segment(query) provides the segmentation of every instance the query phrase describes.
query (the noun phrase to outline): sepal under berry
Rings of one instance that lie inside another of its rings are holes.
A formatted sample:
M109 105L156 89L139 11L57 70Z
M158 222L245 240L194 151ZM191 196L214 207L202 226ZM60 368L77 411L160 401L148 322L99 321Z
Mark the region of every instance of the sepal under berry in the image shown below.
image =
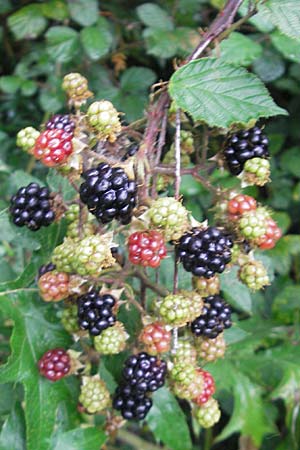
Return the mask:
M207 402L202 405L199 409L197 409L195 414L198 422L203 428L210 428L220 421L221 413L217 400L210 398Z
M194 320L197 316L201 314L203 307L203 302L201 297L198 293L194 291L190 292L186 291L182 291L175 294L170 294L161 300L159 304L159 313L164 323L171 326L180 327L185 325L192 320Z
M106 100L102 100L92 103L89 107L87 113L87 118L89 125L95 129L97 133L98 138L105 141L107 140L112 143L115 142L116 139L121 130L121 125L118 112L114 107L112 103Z
M98 374L94 376L82 376L81 392L79 397L79 401L88 413L93 414L100 412L106 408L110 406L111 402L110 395L105 383L102 379L101 380Z
M97 352L101 354L117 354L121 352L125 349L126 345L126 341L128 340L129 336L127 332L126 332L122 323L117 321L113 326L102 331L102 333L94 338L94 346Z
M178 240L187 229L188 227L188 218L187 220L188 213L184 206L178 201L171 197L165 197L157 199L153 202L147 214L148 218L149 216L151 226L161 231L167 241L172 240Z
M246 263L242 265L239 271L239 277L242 282L249 287L250 290L255 291L259 290L266 286L270 284L269 278L266 269L261 261L250 260Z
M245 185L252 185L263 186L270 181L270 164L269 160L261 158L253 158L245 163L243 172L241 178Z
M32 127L27 127L23 129L22 129L18 132L17 137L16 143L18 147L22 148L25 151L32 154L35 143L40 134L40 132L34 128Z

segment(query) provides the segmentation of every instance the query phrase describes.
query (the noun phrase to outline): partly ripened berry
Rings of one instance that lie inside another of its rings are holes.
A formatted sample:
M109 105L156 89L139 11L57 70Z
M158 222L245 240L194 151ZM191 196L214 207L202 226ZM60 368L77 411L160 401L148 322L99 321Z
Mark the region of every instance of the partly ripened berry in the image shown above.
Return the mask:
M64 164L66 162L73 151L73 143L72 145L73 132L66 132L60 129L51 129L45 131L40 134L35 143L33 153L35 157L39 160L45 165L49 167L53 167Z
M263 186L270 181L270 164L269 160L264 159L260 158L255 158L250 160L245 163L242 178L248 185L252 185Z
M87 114L87 118L89 125L95 129L100 140L109 140L109 142L115 142L117 134L122 130L118 112L114 107L112 103L106 100L101 101L97 101L91 104L88 109Z
M192 401L198 405L199 406L200 406L206 403L215 392L215 384L214 379L210 373L198 367L197 372L203 377L204 385L203 390L199 396L195 397Z
M174 353L173 360L175 364L184 362L184 363L193 365L194 366L196 365L197 357L197 352L192 342L189 340L182 338L180 338L177 343L176 349L174 349Z
M282 234L281 230L278 226L276 222L270 217L266 220L266 224L267 228L265 233L259 240L258 244L259 248L264 250L273 248L276 244L276 243L280 238Z
M195 338L195 347L199 356L203 361L208 362L212 362L220 358L224 357L226 349L226 344L224 338L224 333L220 333L215 339L213 339L202 337Z
M93 289L86 294L79 297L78 300L78 323L81 329L86 330L93 336L98 336L106 329L113 326L116 321L115 315L113 309L116 303L115 297L107 293L102 295Z
M218 294L220 290L220 280L218 275L216 275L212 277L207 279L208 278L202 277L193 277L192 280L193 286L196 291L202 296L200 297L207 297L209 296Z
M131 355L125 362L122 374L124 379L136 392L146 393L147 392L154 392L164 385L167 368L166 362L154 356L150 355L145 352L142 352L136 355Z
M240 235L251 243L258 243L263 236L264 236L267 231L267 221L269 217L268 213L265 208L261 207L256 209L242 215L238 222L238 228Z
M152 406L152 400L145 393L141 392L136 392L132 386L128 383L117 387L114 397L113 401L113 405L114 409L120 411L123 418L127 420L143 420L146 416Z
M159 232L154 230L144 231L139 231L135 232L129 236L128 242L129 258L130 262L134 264L139 265L146 267L148 266L153 268L157 268L160 264L161 260L167 256L167 251L162 234Z
M132 212L136 205L137 187L135 181L131 181L123 169L119 167L112 167L105 163L98 164L98 166L83 173L82 176L85 180L80 187L80 196L82 201L87 205L90 212L95 215L99 222L106 223L110 222L114 219L118 220L123 224L128 224L131 220Z
M68 297L69 295L69 275L63 272L59 272L56 270L47 272L39 278L38 283L39 291L40 295L45 301L50 302L57 302Z
M71 367L71 359L68 353L64 349L60 348L56 348L47 351L40 359L38 363L38 368L41 375L52 381L57 381L69 374Z
M259 290L264 287L270 284L270 283L266 269L261 261L256 261L252 260L254 261L249 261L241 266L239 273L239 277L242 282L247 285L250 289L254 291Z
M126 332L122 323L117 321L113 326L106 329L102 331L100 335L94 337L94 344L95 348L99 353L104 354L117 354L123 351L126 346L126 342L129 337L128 333Z
M20 130L17 135L17 139L16 143L18 147L22 148L25 151L31 153L36 141L40 134L39 131L32 127L27 127L25 128Z
M88 90L88 83L87 79L80 74L78 73L70 73L66 75L65 74L62 85L63 90L67 92L68 98L69 96L71 100L75 101L89 97L91 95Z
M231 309L218 294L213 296L209 296L204 299L204 304L201 315L194 320L191 325L191 329L192 333L199 337L199 336L203 336L212 339L216 338L223 330L232 327L231 316Z
M98 375L89 377L87 376L82 376L81 393L80 391L79 401L86 411L91 414L94 414L101 411L109 406L110 406L110 395L105 383Z
M51 262L41 266L38 271L38 278L39 278L46 273L52 271L56 269L56 265Z
M170 350L171 340L171 332L167 329L165 325L159 322L153 322L153 323L146 325L143 329L139 337L139 341L145 346L147 352L152 355L156 355L160 353L168 352Z
M165 198L160 198L153 202L148 212L150 220L151 225L155 228L159 229L162 233L167 241L170 240L175 240L179 239L186 230L188 226L187 217L187 211L183 205L178 201L171 197L163 197Z
M184 361L180 363L175 364L171 371L170 375L172 380L172 389L175 394L180 398L191 400L199 396L203 392L204 386L204 379L195 366Z
M214 425L219 421L221 416L221 412L217 400L210 398L207 402L200 407L196 412L196 418L199 424L204 428L210 428Z
M78 320L78 309L76 304L72 304L67 306L63 309L63 310L61 318L61 322L66 331L71 334L78 332L80 328L79 329Z
M226 265L231 261L231 253L230 249L233 244L231 237L224 233L221 229L214 227L210 227L204 230L199 228L195 228L191 231L184 234L180 239L176 247L177 256L183 264L186 271L191 272L196 276L208 278L212 277L217 273L222 273L225 269Z
M269 142L267 137L262 133L262 129L255 127L248 130L243 130L236 133L229 137L225 144L224 153L225 160L229 170L233 175L237 175L242 172L243 169L246 162L254 158L266 158L269 156L268 145Z
M49 189L46 187L42 187L36 183L30 183L28 186L19 188L16 194L11 198L10 211L14 225L21 227L26 226L31 230L35 231L39 229L43 226L49 226L55 219L55 214L51 207L51 195Z
M252 210L255 210L257 206L256 200L252 197L247 195L241 194L239 194L234 197L228 201L228 205L227 209L229 214L229 219L234 220L235 220L239 219L241 215Z
M189 322L193 320L201 314L203 309L203 302L201 296L197 292L193 291L191 292L183 291L176 294L170 294L164 298L162 300L159 305L159 313L163 322L168 325L179 327L186 325Z
M72 120L69 115L54 115L47 121L46 125L46 129L49 130L53 130L57 129L58 130L62 130L68 133L74 134L75 124Z

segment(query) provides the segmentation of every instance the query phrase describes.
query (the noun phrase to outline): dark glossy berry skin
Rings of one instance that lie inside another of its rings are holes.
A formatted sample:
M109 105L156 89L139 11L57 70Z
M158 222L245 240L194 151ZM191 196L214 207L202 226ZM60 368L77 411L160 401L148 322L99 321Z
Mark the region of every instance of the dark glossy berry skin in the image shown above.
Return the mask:
M19 188L16 194L11 198L10 211L13 223L17 226L21 227L26 226L32 231L36 231L42 227L50 225L55 219L55 214L51 207L50 190L46 187L42 187L36 183L30 183L28 186Z
M96 336L100 335L102 331L109 327L113 326L116 320L113 310L116 302L114 297L109 294L100 295L96 290L91 290L90 292L78 298L78 323L81 329L88 330L92 336Z
M56 269L56 265L51 262L50 263L43 265L39 268L38 273L38 278L39 278L46 273L52 271Z
M75 124L71 119L69 115L55 115L50 118L46 124L46 128L47 130L51 130L55 129L62 130L68 133L74 133L75 125Z
M217 273L222 273L225 269L226 265L231 261L231 251L230 249L233 245L231 237L226 234L221 230L215 227L210 227L205 230L195 228L191 231L186 233L180 238L179 242L176 246L176 252L177 256L182 263L186 271L191 272L196 276L208 278L212 277Z
M125 161L130 157L134 156L138 151L139 150L139 146L136 144L132 144L127 150L125 154L122 156L121 161Z
M142 393L136 393L129 384L123 384L116 389L115 395L113 401L113 405L114 409L119 410L125 420L143 420L146 416L152 406L152 400L146 394Z
M269 142L267 137L263 134L262 129L256 126L248 130L242 130L230 136L226 142L225 147L223 152L226 163L231 174L236 175L242 172L244 165L247 160L255 158L269 158L269 153L268 146Z
M38 363L39 373L51 381L57 381L62 378L66 376L70 372L71 366L71 362L70 357L64 349L60 348L56 348L48 351L41 357Z
M205 301L203 309L202 314L194 320L191 324L191 332L197 336L203 336L211 339L215 338L226 329L232 327L231 316L231 309L227 303L218 295L206 297L204 300Z
M110 222L114 219L119 220L123 225L128 224L131 220L132 212L136 204L137 187L135 181L130 181L122 168L113 168L109 165L105 163L101 163L96 167L85 172L81 175L86 181L80 185L80 196L82 201L87 205L90 212L95 215L99 222L104 224Z

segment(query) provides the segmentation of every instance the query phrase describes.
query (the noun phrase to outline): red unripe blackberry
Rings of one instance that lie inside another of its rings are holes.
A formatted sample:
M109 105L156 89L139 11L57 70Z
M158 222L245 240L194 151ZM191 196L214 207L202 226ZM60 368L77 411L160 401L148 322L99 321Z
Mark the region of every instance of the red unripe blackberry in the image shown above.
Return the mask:
M216 338L223 330L232 327L231 316L231 309L218 294L213 296L209 296L204 299L204 306L201 315L194 320L191 325L191 331L197 336L203 336L212 339Z
M129 255L129 259L131 263L138 265L144 266L144 267L148 266L153 268L157 268L160 264L161 260L167 256L167 251L162 234L160 232L153 230L143 232L138 231L130 235L128 241Z
M93 289L86 294L79 297L78 300L78 323L81 329L88 330L92 336L96 336L100 335L102 331L109 327L113 326L116 320L113 310L116 302L114 297L109 294L100 295L97 291Z
M171 338L171 332L166 329L165 325L158 322L154 322L145 326L142 331L139 337L140 342L144 344L148 353L152 355L156 355L157 354L166 352L170 350Z
M193 402L200 406L206 403L209 399L215 392L215 384L214 379L210 373L198 367L197 372L202 375L204 382L204 386L203 390L200 395L193 399Z
M62 130L68 133L74 134L75 124L71 119L69 115L54 115L47 121L46 125L46 129L48 130L52 130L56 129L58 130Z
M51 129L43 132L39 136L36 141L33 153L36 158L42 161L43 164L49 167L53 167L64 164L73 151L73 146L72 142L73 132L66 132L60 129Z
M269 142L267 137L262 133L262 129L256 126L248 130L242 130L235 133L228 138L225 144L224 152L224 157L229 170L233 175L237 175L242 172L246 161L255 158L269 158L269 153L268 146Z
M257 205L256 200L252 197L247 195L239 194L238 194L228 202L228 208L229 217L232 221L237 219L243 214L252 210L255 210Z
M21 227L26 226L32 231L36 231L42 227L50 225L55 220L55 214L52 208L50 194L48 187L42 187L36 183L30 183L28 186L19 188L16 194L11 198L10 211L14 225Z
M38 285L40 292L41 297L48 302L50 301L57 302L68 297L69 295L69 275L66 273L53 270L54 271L49 271L44 274L40 277L38 281Z
M267 223L267 230L266 232L259 241L259 248L264 249L269 249L273 248L282 235L281 229L279 228L277 224L273 219L269 217L266 221Z
M71 360L69 355L64 349L60 348L56 348L47 351L40 359L38 363L39 373L51 381L56 381L66 376L70 372L71 368Z
M210 227L204 230L199 228L193 228L193 230L184 234L180 239L176 247L177 255L186 271L191 272L196 276L208 278L212 277L217 273L222 273L225 269L226 265L231 261L231 253L230 249L233 245L231 237L216 227Z
M80 197L83 203L87 205L90 212L95 215L99 222L104 223L108 223L115 219L119 220L123 224L128 224L131 220L132 212L136 204L137 187L135 181L131 181L123 169L119 167L112 167L105 163L101 163L95 168L86 171L81 175L85 180L80 187Z

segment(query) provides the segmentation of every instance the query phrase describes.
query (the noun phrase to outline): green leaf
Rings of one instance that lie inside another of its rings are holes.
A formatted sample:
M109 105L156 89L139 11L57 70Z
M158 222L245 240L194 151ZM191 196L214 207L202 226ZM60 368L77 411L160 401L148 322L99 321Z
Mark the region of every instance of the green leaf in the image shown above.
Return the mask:
M62 194L64 200L67 201L71 200L76 196L76 192L75 190L71 185L68 179L53 171L49 171L47 177L47 183L51 191L58 192Z
M0 79L0 89L4 92L9 94L13 94L17 92L17 90L21 87L23 80L19 76L11 75L9 76L1 76Z
M257 43L253 40L246 36L240 33L235 32L230 34L229 39L223 40L220 46L220 56L223 61L229 63L229 64L246 66L250 65L253 61L261 55L262 51L261 45ZM217 53L215 49L213 53L215 57Z
M259 79L242 68L236 68L214 58L205 58L193 61L185 65L176 71L171 78L169 86L170 95L175 101L178 107L191 114L194 119L203 121L212 126L227 128L236 123L247 125L250 121L264 117L268 117L280 114L288 114L285 110L277 106L270 96L267 90Z
M37 4L31 4L20 9L8 18L8 25L10 29L18 40L23 39L34 39L41 34L44 30L47 24L47 20L43 16L42 10L42 6Z
M253 69L256 74L266 83L271 82L279 78L284 74L285 70L285 64L283 60L280 55L276 53L269 50L265 50L262 56L256 60L253 64Z
M300 148L298 147L295 147L285 150L280 159L280 164L283 170L284 170L298 178L300 178Z
M173 30L174 26L171 18L165 10L161 8L157 5L153 3L145 3L137 8L137 13L142 22L149 27L154 29L167 30Z
M48 18L60 21L62 21L68 18L69 16L68 10L67 6L63 0L49 0L49 1L41 5L44 16L48 17Z
M26 450L25 437L25 427L24 414L21 405L18 403L16 403L13 408L10 414L4 423L1 431L0 438L0 450L6 450L10 449L17 450Z
M155 82L157 76L152 70L145 67L137 67L133 66L123 72L120 81L121 87L124 92L132 93L133 92L138 93L142 91L147 91L150 86Z
M53 450L99 450L106 441L107 437L104 431L99 430L95 428L78 428L63 433L59 433L56 437L54 442Z
M240 310L248 313L252 313L252 300L250 295L249 290L244 284L239 281L237 273L238 269L235 267L228 272L223 273L220 278L221 282L221 289L226 300L235 307Z
M300 39L300 2L293 0L269 0L260 5L259 10L265 17L268 20L276 26L285 34L291 37L296 39Z
M71 16L73 20L83 26L88 26L92 25L96 23L99 15L98 4L97 0L68 0L69 11Z
M153 405L146 418L148 426L154 434L157 440L161 441L173 450L188 450L192 448L192 445L188 427L186 421L185 417L175 398L165 386L153 394Z
M174 30L166 30L151 28L146 28L143 33L143 37L145 38L147 47L147 52L152 55L162 58L169 58L178 54L185 56L192 51L195 45L195 33L193 29L186 27L179 27ZM196 35L196 40L198 37Z
M288 324L293 322L296 317L296 313L300 311L300 305L299 301L300 295L300 285L291 285L287 286L277 294L274 300L272 307L273 312L277 318L278 318L284 323Z
M0 308L6 316L14 320L14 328L11 340L11 354L6 365L0 369L0 383L12 382L22 382L24 387L26 408L25 415L26 422L27 450L36 450L38 445L39 450L49 450L49 441L55 429L57 412L60 404L64 406L72 423L77 418L76 407L76 401L72 398L67 381L63 380L53 383L38 374L37 361L48 348L67 347L70 342L70 338L58 323L49 322L46 318L48 307L41 304L41 300L35 301L33 292L22 289L14 293L6 292L1 294Z
M278 30L276 30L270 34L270 38L273 44L277 50L289 60L293 62L300 63L300 46L299 42L283 34Z
M47 44L47 50L52 59L62 63L70 61L74 57L78 50L78 33L73 29L69 27L63 26L54 26L49 28L46 34Z
M248 19L249 23L253 24L258 30L264 33L268 33L274 29L274 25L265 17L263 13L259 11L259 12L255 14L255 15ZM239 9L239 13L243 16L247 15L249 8L249 1L251 0L244 0L242 4Z
M99 23L95 26L87 27L81 30L80 35L81 40L84 50L91 60L96 60L106 55L109 51L113 42L113 38L109 28L108 22L104 18L100 18Z

